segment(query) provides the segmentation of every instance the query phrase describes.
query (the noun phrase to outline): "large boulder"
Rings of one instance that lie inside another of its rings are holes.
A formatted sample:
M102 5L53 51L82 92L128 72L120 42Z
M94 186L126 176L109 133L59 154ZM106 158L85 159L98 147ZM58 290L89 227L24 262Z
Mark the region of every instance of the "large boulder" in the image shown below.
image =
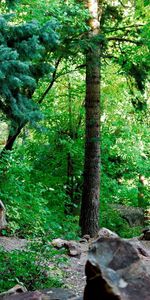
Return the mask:
M87 278L87 282L84 293L84 300L143 300L150 300L150 257L146 250L140 251L143 249L143 245L135 245L130 241L122 239L118 237L101 237L92 243L89 251L88 258L85 269L86 274Z

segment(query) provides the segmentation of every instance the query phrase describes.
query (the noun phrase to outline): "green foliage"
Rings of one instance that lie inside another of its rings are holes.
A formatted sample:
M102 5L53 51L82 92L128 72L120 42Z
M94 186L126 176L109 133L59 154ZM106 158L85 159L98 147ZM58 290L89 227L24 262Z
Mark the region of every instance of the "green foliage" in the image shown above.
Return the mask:
M7 252L0 248L0 257L1 255L0 266L1 271L0 274L0 292L6 291L11 288L18 283L23 284L28 290L32 290L48 288L55 287L60 287L62 284L63 273L58 269L59 259L55 257L56 251L54 250L44 242L39 241L29 246L29 249L20 251L16 250L11 252Z
M42 234L46 225L46 220L50 217L47 209L46 211L46 200L42 198L42 186L38 182L35 188L30 180L30 166L27 166L23 160L22 161L14 157L9 157L7 160L7 167L5 167L5 161L3 167L1 164L1 196L6 205L11 233L17 233L22 236L26 234L35 236L40 233Z
M130 238L141 235L142 227L143 226L138 226L130 227L130 226L126 220L124 220L118 212L110 206L109 207L109 203L103 203L102 208L100 214L100 223L101 227L103 227L108 228L114 232L116 232L120 237L125 238Z
M102 104L103 108L102 125L102 185L101 190L102 202L106 201L129 205L138 206L138 188L139 174L143 174L147 179L149 176L149 166L148 162L149 152L149 144L148 129L149 117L141 112L134 111L131 100L125 78L121 76L117 76L117 70L112 65L112 71L110 71L111 65L107 74L107 78L103 87L103 93ZM147 200L146 191L148 187L148 184L144 191L145 197L145 203ZM113 80L114 75L115 80L114 84L112 84ZM106 68L104 72L107 72Z
M66 195L64 187L64 179L58 176L57 171L60 176L60 168L57 169L58 160L55 165L49 166L49 171L45 169L46 165L43 165L43 157L46 163L47 156L49 152L47 147L48 153L44 152L43 148L39 146L39 153L37 150L37 145L35 145L28 143L28 147L23 149L22 147L17 148L19 151L14 152L10 155L6 156L1 160L0 175L0 188L1 186L0 196L6 206L8 223L8 228L6 232L3 231L3 234L16 235L20 237L35 237L50 233L51 239L60 236L67 238L76 238L77 232L78 231L77 218L66 216L64 212L65 208ZM53 167L53 173L50 173L51 167Z

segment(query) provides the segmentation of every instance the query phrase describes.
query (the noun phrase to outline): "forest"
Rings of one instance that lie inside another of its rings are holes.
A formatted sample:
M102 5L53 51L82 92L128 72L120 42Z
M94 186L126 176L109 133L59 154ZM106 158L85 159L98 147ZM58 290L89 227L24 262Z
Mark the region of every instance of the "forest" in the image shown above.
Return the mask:
M144 227L150 225L150 105L149 97L150 87L149 81L150 73L150 5L149 0L48 0L0 0L0 202L0 217L4 207L6 221L0 219L0 239L28 240L28 251L5 251L0 242L0 293L5 291L21 283L31 290L63 286L63 275L58 266L66 262L65 249L60 250L59 255L51 244L52 240L58 238L77 241L83 236L96 237L100 228L107 228L123 238L139 237ZM53 262L52 276L46 276L44 271L49 269L47 261Z

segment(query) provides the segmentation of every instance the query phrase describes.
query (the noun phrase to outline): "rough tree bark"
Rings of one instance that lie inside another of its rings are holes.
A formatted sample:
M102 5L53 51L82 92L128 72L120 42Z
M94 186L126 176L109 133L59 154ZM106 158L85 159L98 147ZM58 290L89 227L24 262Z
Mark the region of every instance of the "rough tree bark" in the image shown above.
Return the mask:
M82 201L81 206L80 221L81 231L82 235L88 234L92 237L96 235L98 231L99 227L99 205L100 183L100 49L99 42L95 42L94 47L89 46L89 48L86 54L86 91L85 104L86 122L85 145L84 179ZM89 24L91 29L89 35L89 43L92 38L96 38L100 31L100 23L99 19L101 14L102 1L94 0L86 0L86 4L90 13L91 17L89 20Z

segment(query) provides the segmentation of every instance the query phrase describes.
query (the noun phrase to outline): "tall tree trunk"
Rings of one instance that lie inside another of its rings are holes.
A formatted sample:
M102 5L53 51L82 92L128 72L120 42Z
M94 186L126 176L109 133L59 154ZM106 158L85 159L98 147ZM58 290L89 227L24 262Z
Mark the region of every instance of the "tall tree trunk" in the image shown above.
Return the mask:
M84 176L83 190L81 208L80 221L81 231L82 235L88 234L92 237L96 235L98 231L99 227L99 206L100 184L100 48L99 44L95 42L93 48L89 47L86 56L86 93L85 102L86 124L85 149ZM91 16L89 23L91 30L89 34L89 40L95 37L99 34L100 30L100 23L98 19L98 12L99 10L98 5L100 1L96 0L86 0L87 5Z

